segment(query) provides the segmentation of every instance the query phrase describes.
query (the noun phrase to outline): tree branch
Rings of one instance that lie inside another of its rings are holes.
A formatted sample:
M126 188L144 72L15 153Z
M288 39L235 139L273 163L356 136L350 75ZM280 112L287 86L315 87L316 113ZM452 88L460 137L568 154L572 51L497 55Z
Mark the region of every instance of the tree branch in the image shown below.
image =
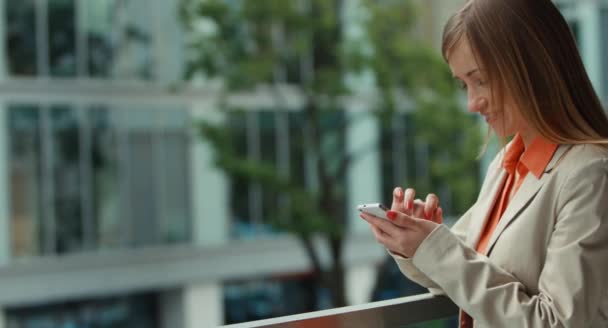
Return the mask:
M322 273L322 266L317 252L313 244L311 236L308 234L300 234L299 238L303 245L306 253L310 259L313 269L315 273Z

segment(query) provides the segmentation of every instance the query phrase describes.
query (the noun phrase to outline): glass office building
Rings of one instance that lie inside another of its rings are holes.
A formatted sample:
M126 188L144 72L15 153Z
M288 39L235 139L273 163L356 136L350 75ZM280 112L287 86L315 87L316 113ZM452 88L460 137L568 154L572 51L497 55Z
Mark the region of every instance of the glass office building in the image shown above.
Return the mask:
M196 121L223 119L239 134L233 146L247 156L273 161L299 179L305 179L305 161L301 153L284 140L298 140L299 111L277 111L264 95L248 96L259 100L242 113L224 116L217 111L217 96L212 90L183 88L184 35L177 17L177 1L151 0L118 0L96 1L70 0L0 1L0 32L5 36L0 53L0 226L0 308L0 327L212 327L220 324L315 310L314 301L298 296L310 289L310 269L297 241L265 224L269 209L277 203L278 197L255 185L224 176L212 166L210 147L198 136ZM365 282L384 253L367 238L359 237L349 262L351 283ZM367 301L365 295L353 295L360 302Z
M232 146L249 157L269 160L296 179L305 181L313 165L294 144L303 134L298 107L278 110L269 94L256 94L237 100L247 105L245 111L228 115L219 111L218 99L212 88L196 88L182 82L185 59L184 34L177 17L177 0L0 0L0 32L4 37L0 49L0 292L0 328L108 327L177 328L205 327L314 310L319 301L306 298L311 287L309 263L296 239L272 228L266 221L271 208L280 202L280 197L256 185L225 176L213 166L211 149L198 135L196 121L225 121L238 133ZM349 186L348 203L350 233L346 254L348 299L352 304L368 302L374 293L380 298L401 296L388 292L372 292L376 270L386 257L356 213L355 204L381 198L396 180L406 179L409 170L425 176L423 161L428 160L424 144L402 144L382 135L374 120L360 120L334 141L347 151L376 138L385 140L381 150L364 155L352 168L343 183ZM608 100L608 12L607 1L558 1L575 33L591 78L604 100ZM430 20L440 27L445 13L438 11ZM443 7L438 0L427 2L432 10ZM358 102L353 112L369 109L364 102ZM410 154L407 158L395 157L397 153Z

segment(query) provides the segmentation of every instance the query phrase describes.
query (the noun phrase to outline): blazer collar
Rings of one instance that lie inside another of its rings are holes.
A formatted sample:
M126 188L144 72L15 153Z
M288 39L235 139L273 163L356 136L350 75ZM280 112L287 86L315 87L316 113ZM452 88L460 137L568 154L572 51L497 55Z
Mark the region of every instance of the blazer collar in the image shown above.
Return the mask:
M529 203L548 179L551 171L555 169L567 152L571 149L571 145L560 145L556 150L552 158L546 167L542 176L538 179L532 174L527 175L518 191L511 200L494 231L486 249L486 255L492 251L493 246L503 231L512 221L518 217L521 212ZM492 176L488 176L489 184L481 192L489 196L481 198L477 208L475 217L478 219L471 223L471 229L467 237L467 242L471 247L475 247L479 240L481 234L491 210L497 198L500 194L501 189L507 176L507 172L500 166Z
M565 156L567 152L571 150L572 149L572 145L560 145L556 150L551 160L547 165L545 169L545 174L548 173L554 169L561 161Z

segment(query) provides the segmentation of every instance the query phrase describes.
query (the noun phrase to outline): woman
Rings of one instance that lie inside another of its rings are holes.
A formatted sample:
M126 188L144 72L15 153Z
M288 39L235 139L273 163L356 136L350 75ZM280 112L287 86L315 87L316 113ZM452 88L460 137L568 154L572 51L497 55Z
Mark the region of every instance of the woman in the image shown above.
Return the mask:
M453 74L468 93L468 110L481 114L494 133L502 139L514 136L490 165L476 203L449 229L442 225L442 212L436 195L428 195L425 201L414 200L415 190L395 188L389 220L361 214L371 227L376 239L388 249L405 275L433 292L448 295L461 309L461 327L608 327L608 120L586 74L568 25L550 0L471 0L449 20L444 30L443 55Z

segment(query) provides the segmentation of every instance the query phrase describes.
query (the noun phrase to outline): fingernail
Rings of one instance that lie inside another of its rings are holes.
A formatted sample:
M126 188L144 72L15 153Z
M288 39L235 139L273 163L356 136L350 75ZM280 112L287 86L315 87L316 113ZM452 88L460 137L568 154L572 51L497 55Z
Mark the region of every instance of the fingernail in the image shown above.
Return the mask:
M412 210L413 208L413 201L409 200L406 205L408 210Z
M399 189L397 192L397 196L398 198L402 198L403 196L403 192L404 194L403 190Z
M425 212L425 216L427 220L430 220L431 218L431 214L427 212Z
M397 213L393 211L387 211L386 216L387 214L387 217L391 220L395 220L397 216Z

